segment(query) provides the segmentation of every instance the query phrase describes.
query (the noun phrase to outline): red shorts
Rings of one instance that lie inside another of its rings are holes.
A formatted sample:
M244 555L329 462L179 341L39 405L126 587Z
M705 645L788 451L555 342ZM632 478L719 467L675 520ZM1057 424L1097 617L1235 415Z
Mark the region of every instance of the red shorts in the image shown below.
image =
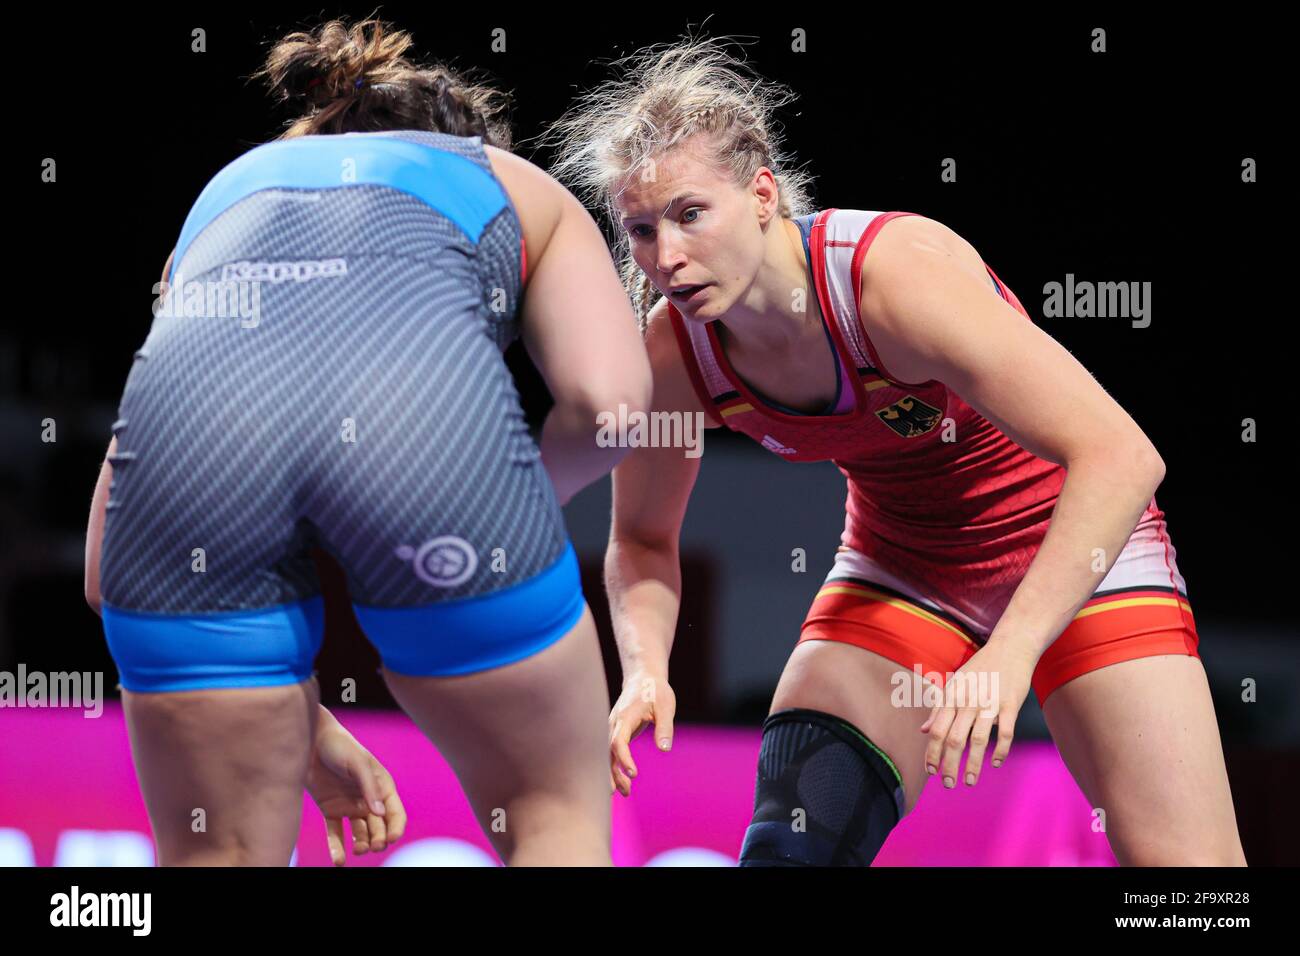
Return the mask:
M1177 566L1161 512L1147 513L1097 591L1039 660L1031 682L1040 707L1054 690L1078 676L1108 665L1151 656L1174 654L1198 656L1198 638L1184 583ZM984 643L1005 606L974 614L970 604L923 593L858 551L841 546L834 565L812 605L802 627L800 640L832 640L859 646L923 674L947 675L959 669Z

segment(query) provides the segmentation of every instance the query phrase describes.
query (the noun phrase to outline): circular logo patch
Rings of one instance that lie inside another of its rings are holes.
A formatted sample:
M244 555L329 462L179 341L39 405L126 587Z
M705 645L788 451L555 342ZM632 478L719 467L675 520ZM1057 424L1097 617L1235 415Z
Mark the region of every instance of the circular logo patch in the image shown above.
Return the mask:
M405 545L396 549L397 556L404 560L411 560L414 573L424 582L434 587L450 588L462 584L472 576L477 568L478 560L474 548L464 539L451 535L443 535L435 538L421 545L418 550Z

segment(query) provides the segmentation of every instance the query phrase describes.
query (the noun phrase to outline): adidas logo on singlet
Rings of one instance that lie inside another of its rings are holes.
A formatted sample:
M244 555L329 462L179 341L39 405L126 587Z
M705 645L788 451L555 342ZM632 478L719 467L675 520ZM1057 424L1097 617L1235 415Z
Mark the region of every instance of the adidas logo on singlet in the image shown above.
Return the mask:
M762 446L773 452L780 454L795 454L797 450L793 448L783 445L781 442L769 435L765 435L761 441Z

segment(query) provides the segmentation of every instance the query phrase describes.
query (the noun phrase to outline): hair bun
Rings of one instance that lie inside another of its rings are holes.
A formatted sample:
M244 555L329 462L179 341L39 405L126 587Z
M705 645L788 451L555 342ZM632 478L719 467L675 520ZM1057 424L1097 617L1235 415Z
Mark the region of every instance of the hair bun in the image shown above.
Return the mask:
M407 66L402 55L412 42L410 35L402 31L390 31L381 21L372 19L348 27L342 20L332 20L310 32L294 32L273 45L263 68L256 75L266 79L273 97L282 102L318 108L355 91L370 79Z
M404 55L413 42L411 36L375 18L349 26L340 20L332 20L309 32L294 32L273 45L262 69L253 75L266 79L274 98L298 107L299 116L289 121L280 137L398 129L428 130L462 137L477 136L488 144L509 150L511 135L506 113L509 99L488 85L441 64L419 66Z

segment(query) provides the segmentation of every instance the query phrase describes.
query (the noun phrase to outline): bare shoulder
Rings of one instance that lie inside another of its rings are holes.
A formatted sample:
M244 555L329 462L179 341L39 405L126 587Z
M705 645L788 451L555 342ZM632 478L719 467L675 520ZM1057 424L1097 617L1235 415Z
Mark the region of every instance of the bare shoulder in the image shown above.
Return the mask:
M495 175L505 189L519 217L530 262L540 259L569 201L576 203L560 183L539 167L529 161L497 147L485 144L484 148Z
M704 425L709 428L718 427L709 409L705 407L691 380L685 357L673 328L666 298L660 297L648 314L645 336L645 343L651 366L654 383L653 409L663 411L704 412Z
M973 258L976 263L981 260L973 245L948 226L936 220L920 215L899 216L885 224L872 242L866 256L867 263L874 257L877 261L896 258L900 255L913 254L930 254L953 257L963 264Z
M974 278L996 295L996 288L976 247L945 224L918 214L894 218L883 226L870 245L863 262L859 291L859 314L883 366L891 371L889 377L904 383L928 382L925 357L917 353L914 340L925 331L913 318L910 307L899 307L899 302L912 302L918 294L938 291L948 287L950 278L962 277L957 286L968 289L967 278Z
M551 175L533 163L508 151L484 143L484 150L496 176L511 193L517 185L523 192L536 191L539 196L550 196L554 202L563 188Z
M858 291L861 304L868 307L883 287L891 283L905 283L913 280L920 270L951 267L978 278L981 283L995 289L981 255L971 243L945 224L921 215L909 215L895 218L884 225L873 240L864 258Z

